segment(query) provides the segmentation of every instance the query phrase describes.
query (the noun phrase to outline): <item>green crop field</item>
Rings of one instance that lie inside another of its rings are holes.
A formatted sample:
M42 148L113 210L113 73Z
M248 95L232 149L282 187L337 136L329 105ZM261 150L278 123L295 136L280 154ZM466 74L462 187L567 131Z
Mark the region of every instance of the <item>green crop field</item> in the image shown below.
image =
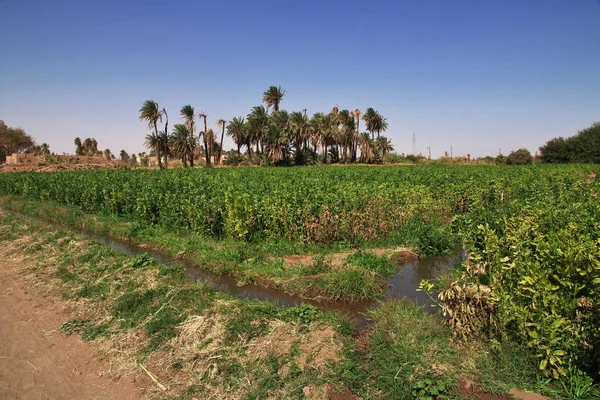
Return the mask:
M412 168L384 167L337 167L277 169L219 169L151 171L146 170L40 173L24 173L5 175L0 181L0 193L9 194L76 207L86 212L97 212L129 217L173 230L187 230L197 233L238 238L246 240L285 239L312 243L361 242L396 236L404 229L414 223L446 223L455 216L480 206L493 207L553 199L593 170L589 167L545 167L503 168L478 166L460 167L433 166Z
M380 250L405 248L424 256L446 253L459 244L469 252L469 259L438 280L421 283L424 290L430 292L446 315L446 321L457 342L485 338L485 342L500 349L508 343L525 348L534 361L539 379L571 383L561 386L593 391L600 372L600 198L599 167L591 165L537 165L522 167L464 166L362 167L243 168L92 171L2 174L0 181L2 206L66 225L81 226L111 236L130 239L173 255L192 259L197 266L237 278L240 285L251 282L267 285L305 298L356 300L379 298L385 290L385 278L394 271L391 255ZM348 371L357 381L348 380L345 385L361 394L360 380L379 380L375 375L361 377L351 362ZM389 327L395 305L383 305L373 318L385 318ZM314 256L310 263L289 265L285 262L287 256ZM335 254L346 254L342 263L335 264ZM374 371L386 368L371 360ZM401 307L399 313L413 313Z

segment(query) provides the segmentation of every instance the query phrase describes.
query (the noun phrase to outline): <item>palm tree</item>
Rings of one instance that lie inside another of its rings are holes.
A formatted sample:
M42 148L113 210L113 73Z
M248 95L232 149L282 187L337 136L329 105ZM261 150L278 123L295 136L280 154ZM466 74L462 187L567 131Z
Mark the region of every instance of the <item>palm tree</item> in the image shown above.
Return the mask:
M218 124L222 126L222 131L218 155L217 158L217 163L220 163L221 159L222 150L223 146L223 139L225 132L225 126L226 122L224 119L220 119L219 121L218 119Z
M373 141L374 139L374 132L375 132L377 128L378 114L373 108L369 107L362 117L366 124L366 128L371 134Z
M370 137L368 133L364 133L359 135L359 143L361 154L361 158L362 162L368 163L372 160L374 156L373 147L373 141Z
M260 149L263 144L262 142L267 130L269 121L269 116L266 109L262 105L253 107L251 113L247 115L248 128L248 132L252 143L256 143L256 150L258 154L263 153Z
M380 114L377 111L377 116L375 129L377 132L378 139L380 135L380 132L384 132L387 130L388 126L387 122L387 118L385 118Z
M248 138L245 121L243 117L236 117L227 125L227 135L232 138L237 147L238 156L241 155L240 149L242 145L247 145L248 147L249 156L252 157L251 148L251 144Z
M265 133L265 152L272 162L275 162L287 158L289 147L290 125L288 111L282 110L280 111L274 111L269 118L269 125Z
M352 158L352 162L356 162L357 153L358 141L358 137L360 133L360 122L361 112L359 109L355 109L354 114L354 118L356 122L356 131L354 137L353 149Z
M169 167L168 166L169 146L168 148L169 143L168 122L168 115L165 108L164 109L163 107L162 112L164 115L166 120L165 124L165 128L163 132L162 145L163 143L163 151L165 168Z
M129 157L128 153L125 150L121 150L119 156L121 161L126 165L127 165L129 161Z
M307 140L309 133L309 121L306 115L306 109L303 113L299 112L292 112L289 116L289 121L291 134L295 137L295 141L296 159L299 160L299 155L302 151L302 147L303 141Z
M314 114L309 123L310 125L310 138L313 144L322 146L324 161L327 164L328 154L328 146L335 144L334 132L333 113L326 114L319 112Z
M188 136L188 140L195 142L194 136L195 124L194 117L195 119L195 112L194 108L190 105L186 105L181 108L180 113L181 117L184 119L184 123L187 130ZM185 168L186 164L184 160L186 157L189 161L192 168L194 167L193 148L192 151L187 154L185 154L183 159L182 159Z
M340 142L339 137L339 127L340 123L339 114L339 106L337 105L332 108L332 109L329 115L331 124L330 130L328 133L328 137L330 141L331 146L338 146ZM338 148L337 154L339 154L339 150Z
M386 154L393 151L394 147L392 143L389 139L384 136L380 136L376 139L375 144L375 146L379 151L381 154L381 161L383 162Z
M343 149L343 161L347 163L348 157L348 149L352 149L352 144L354 141L354 132L355 126L353 116L348 110L341 110L338 115L338 121L340 122L342 129L340 133L340 139Z
M215 139L214 131L212 129L208 129L205 133L204 138L205 136L205 140L208 150L208 157L209 163L206 165L211 165L210 163L211 158L210 158L213 154Z
M78 136L74 139L74 143L76 147L75 155L82 155L83 149L82 141L81 140Z
M285 90L282 90L281 86L270 86L268 90L263 93L263 102L267 104L267 109L272 106L275 112L279 110L279 104L284 96L285 94Z
M139 110L140 114L139 119L148 122L148 129L154 129L150 139L146 136L146 143L147 147L151 142L158 161L159 168L163 169L161 158L161 149L159 136L157 126L159 119L162 123L162 115L163 113L160 109L158 103L152 100L148 100L142 104L142 108Z
M169 147L173 155L181 159L183 167L187 169L187 162L189 155L193 153L193 148L195 141L189 135L189 131L188 127L183 124L175 124L172 133L169 138Z
M198 117L204 119L204 126L203 137L204 149L205 155L206 165L209 166L211 165L209 148L208 149L207 138L207 124L206 119L207 115L203 112L199 114L198 113Z
M112 157L112 154L110 149L105 149L103 153L104 158L108 161L110 161Z
M159 136L158 136L153 133L145 136L145 145L149 150L150 148L150 156L154 155L157 159L159 166L159 168L162 168L162 165L160 159L157 154L160 150L160 141Z

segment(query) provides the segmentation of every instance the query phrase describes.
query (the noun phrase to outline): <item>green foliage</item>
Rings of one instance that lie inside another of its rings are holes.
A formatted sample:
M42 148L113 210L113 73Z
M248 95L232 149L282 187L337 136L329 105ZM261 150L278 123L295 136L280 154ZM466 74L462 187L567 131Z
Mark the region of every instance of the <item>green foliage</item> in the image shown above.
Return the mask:
M336 299L361 300L373 299L383 294L384 290L383 282L378 281L375 277L375 272L366 270L353 268L344 269L334 274L329 274L318 276L315 281L317 286L326 294L331 298Z
M303 324L308 324L320 318L322 318L323 314L318 308L310 304L302 303L298 306L283 309L278 313L278 317L285 321L298 321Z
M169 230L176 229L217 236L228 236L250 241L279 238L321 244L340 242L361 243L398 235L408 230L417 216L426 222L450 219L457 197L467 184L470 189L476 188L468 179L469 171L454 168L426 167L422 169L376 168L363 167L349 168L311 168L299 167L291 169L207 169L155 171L147 170L65 172L41 174L27 173L6 175L0 182L0 194L20 195L33 200L50 201L77 208L86 212L97 212L127 217L142 224L160 225ZM493 176L497 171L487 171Z
M0 119L0 163L3 163L6 159L6 157L14 153L19 153L28 152L36 150L35 142L33 138L29 135L21 128L9 127Z
M555 379L568 374L566 367L569 360L576 360L576 367L594 376L600 372L600 224L600 208L598 200L598 187L582 180L555 195L547 192L544 200L497 209L493 212L473 211L469 216L469 224L461 225L461 234L469 244L470 256L461 276L442 289L440 295L444 310L449 314L449 321L457 333L471 335L485 334L500 341L514 339L527 345L538 359L539 369Z
M562 137L552 139L540 148L541 156L541 161L545 163L600 163L600 122L595 122L589 127L580 131L575 135L566 139Z
M434 400L445 394L447 390L445 384L437 382L429 378L417 381L413 384L411 393L414 399L419 400Z
M591 400L600 398L600 388L594 384L593 379L589 376L570 364L568 369L568 373L567 377L561 380L558 388L552 389L548 392L558 398L572 400Z
M153 258L149 255L146 253L133 257L129 263L129 266L135 268L143 268L148 267L154 264L155 262Z
M452 238L447 228L445 228L438 223L424 224L426 223L416 222L416 231L417 239L416 237L415 247L420 256L428 256L438 254L444 254L450 251L452 243Z
M528 150L523 148L512 152L507 156L505 161L507 165L529 165L533 163L533 158L531 154Z
M389 257L385 255L379 256L369 251L359 250L346 258L345 261L353 265L375 272L384 276L387 276L393 273L396 268L391 261Z
M383 303L368 314L374 323L365 340L368 351L357 349L352 345L347 348L348 361L344 366L343 379L348 379L347 383L350 389L365 398L386 399L414 399L413 391L426 398L429 390L447 392L455 383L454 378L459 372L457 367L460 361L458 350L449 342L450 332L435 316L423 312L420 307L405 301L392 301ZM437 369L431 369L434 364Z

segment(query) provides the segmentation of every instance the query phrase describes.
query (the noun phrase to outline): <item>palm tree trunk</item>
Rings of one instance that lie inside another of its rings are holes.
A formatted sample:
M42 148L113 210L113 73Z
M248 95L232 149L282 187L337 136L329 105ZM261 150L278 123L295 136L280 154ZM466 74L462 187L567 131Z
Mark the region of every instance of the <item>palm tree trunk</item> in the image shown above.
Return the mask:
M166 110L163 109L165 113L166 117L165 129L164 146L165 167L166 169L168 166L168 154L169 150L168 145L168 115L166 114Z
M159 169L163 169L163 167L161 159L161 146L160 139L158 135L157 126L156 121L154 121L155 136L157 141L155 150L158 163Z
M217 163L220 163L221 161L221 157L223 145L224 132L225 128L225 122L223 122L222 125L222 132L220 144L220 148L219 149Z
M206 116L204 116L204 127L205 127L204 131L203 140L205 152L205 158L207 166L210 166L211 164L210 155L209 150L207 144L207 129Z
M357 114L358 116L357 120L356 133L354 136L353 141L353 145L352 162L355 162L357 157L358 137L359 134L360 136L360 114Z

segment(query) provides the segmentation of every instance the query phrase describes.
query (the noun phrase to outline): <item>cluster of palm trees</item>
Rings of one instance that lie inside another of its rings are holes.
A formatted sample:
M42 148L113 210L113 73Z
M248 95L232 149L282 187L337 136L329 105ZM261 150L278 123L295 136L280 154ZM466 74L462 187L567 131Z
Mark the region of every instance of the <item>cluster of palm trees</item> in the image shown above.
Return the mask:
M179 111L184 123L174 125L172 132L168 134L168 116L166 110L151 100L146 101L140 110L140 120L146 121L151 132L146 138L145 144L154 152L160 168L167 167L169 155L181 159L183 166L194 166L194 157L203 155L207 166L221 162L223 154L223 138L225 133L232 138L238 150L228 152L229 161L241 161L246 157L250 160L256 160L272 164L311 164L320 161L325 163L342 162L382 162L386 154L394 150L390 140L380 134L389 128L385 118L372 108L368 108L364 114L358 109L354 111L341 110L336 106L328 113L318 112L309 117L306 109L289 113L279 107L286 92L279 87L271 86L263 95L263 105L255 106L246 117L235 117L227 125L224 119L218 120L220 143L212 129L207 129L206 113L196 114L205 128L195 136L196 126L194 108L188 104ZM361 118L365 123L367 132L360 133L360 124ZM158 124L165 118L165 130L158 131ZM245 155L241 153L244 148L248 151Z

